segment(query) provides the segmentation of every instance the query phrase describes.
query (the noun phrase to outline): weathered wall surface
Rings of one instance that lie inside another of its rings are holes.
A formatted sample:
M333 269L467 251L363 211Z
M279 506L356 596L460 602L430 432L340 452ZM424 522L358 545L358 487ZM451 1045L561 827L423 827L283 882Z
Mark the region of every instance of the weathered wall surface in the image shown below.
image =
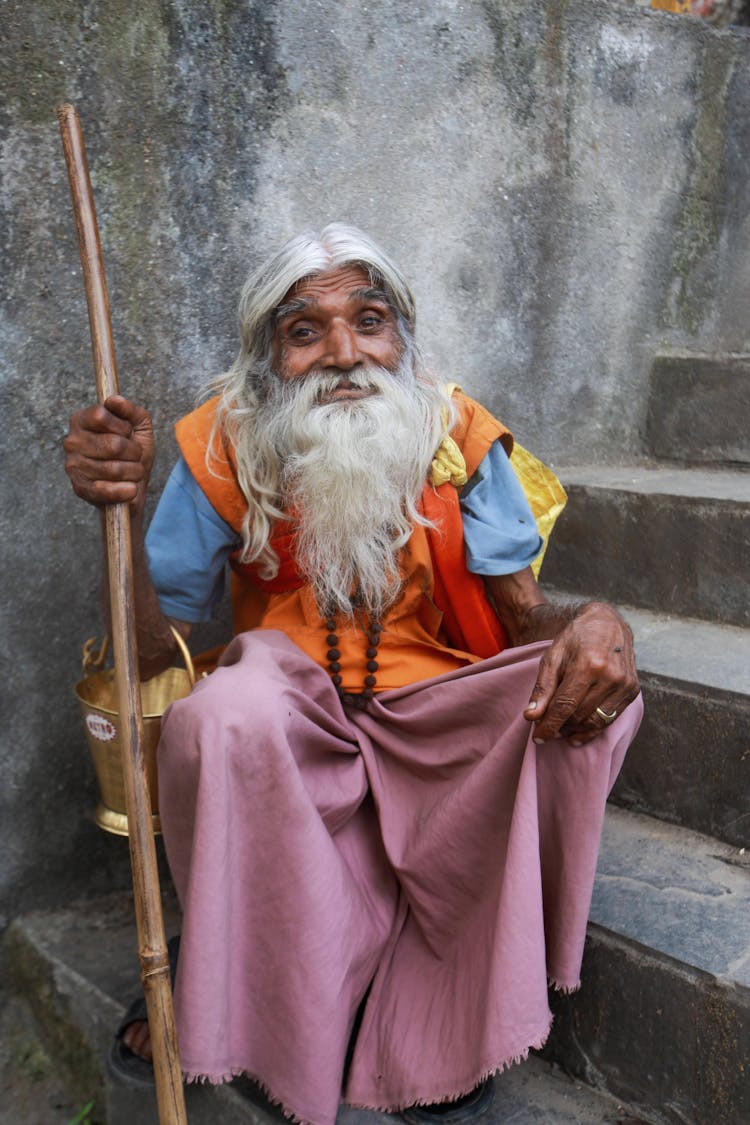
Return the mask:
M101 224L123 390L151 405L162 437L158 484L174 454L169 423L190 405L204 378L229 364L234 351L234 309L242 277L262 252L298 229L345 217L372 232L404 265L418 296L422 345L437 367L493 406L528 445L553 462L625 460L639 454L652 354L660 346L738 351L750 350L750 176L750 41L743 34L600 0L435 0L423 3L323 0L98 2L8 0L3 6L1 149L3 274L2 319L4 624L1 907L6 917L20 908L126 878L125 848L91 826L93 787L72 691L82 639L98 630L98 521L73 498L61 471L60 443L69 411L90 400L93 388L82 285L54 107L62 99L78 103L84 124Z

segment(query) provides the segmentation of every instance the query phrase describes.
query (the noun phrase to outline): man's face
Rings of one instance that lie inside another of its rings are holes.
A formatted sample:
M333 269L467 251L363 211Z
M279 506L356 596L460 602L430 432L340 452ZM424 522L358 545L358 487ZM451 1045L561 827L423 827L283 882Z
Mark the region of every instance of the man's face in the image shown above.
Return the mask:
M312 369L341 371L342 377L336 389L325 394L324 402L360 399L374 393L371 389L356 388L347 382L346 373L359 365L376 365L395 372L403 352L403 343L398 333L396 316L383 291L372 285L366 271L356 266L343 266L301 282L288 292L278 311L274 333L274 368L283 382L304 378Z

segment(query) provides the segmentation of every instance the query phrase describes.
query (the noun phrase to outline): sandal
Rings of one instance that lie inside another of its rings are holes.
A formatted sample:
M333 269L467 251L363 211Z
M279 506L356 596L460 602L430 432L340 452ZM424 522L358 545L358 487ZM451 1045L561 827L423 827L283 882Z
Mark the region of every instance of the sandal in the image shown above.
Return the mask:
M411 1125L460 1125L479 1120L491 1106L494 1098L494 1084L492 1078L488 1078L467 1094L455 1100L423 1106L410 1106L401 1111L401 1117Z
M131 1086L154 1088L155 1081L152 1062L132 1052L124 1042L123 1036L127 1028L136 1022L147 1021L148 1017L145 998L142 994L130 1004L117 1029L107 1057L108 1070L113 1076ZM173 988L181 936L177 935L167 942L171 983Z

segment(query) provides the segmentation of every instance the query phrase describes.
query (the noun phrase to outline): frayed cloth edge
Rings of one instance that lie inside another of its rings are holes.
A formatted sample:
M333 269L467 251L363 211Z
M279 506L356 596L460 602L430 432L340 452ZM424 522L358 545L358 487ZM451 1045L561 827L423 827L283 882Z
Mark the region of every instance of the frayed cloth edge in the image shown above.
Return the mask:
M484 1069L475 1078L438 1098L424 1097L388 1103L371 1100L342 1099L342 1103L352 1107L387 1113L398 1113L411 1106L419 1107L456 1100L467 1095L483 1082L527 1060L530 1051L542 1049L550 1033L554 1017L550 1015L545 1030L523 1049L505 1058L499 1063ZM253 1082L272 1105L278 1108L286 1119L298 1125L320 1125L320 1123L301 1116L284 1104L283 1100L275 1095L266 1083L259 1076L244 1068L232 1068L217 1074L206 1074L188 1071L182 1072L185 1082L191 1084L207 1084L217 1085L229 1083L236 1078L243 1077ZM573 986L563 984L550 978L549 985L557 991L567 994L575 992L580 986L580 981Z
M549 976L548 981L548 986L554 989L555 991L565 995L571 995L577 992L581 987L581 981L580 977L574 984L568 984Z
M183 1071L184 1081L189 1084L204 1084L219 1085L227 1084L236 1078L246 1078L255 1084L269 1102L281 1112L286 1119L298 1125L321 1125L311 1120L300 1116L283 1103L282 1099L276 1096L262 1079L245 1068L233 1068L216 1075L204 1074L197 1072Z
M344 1104L351 1107L385 1113L399 1113L408 1107L421 1107L456 1100L469 1094L479 1085L492 1077L505 1071L527 1060L530 1050L542 1050L550 1033L554 1017L550 1015L546 1028L540 1036L519 1052L505 1058L498 1064L485 1069L476 1078L439 1098L427 1097L405 1100L395 1103L380 1103L362 1100L346 1099Z

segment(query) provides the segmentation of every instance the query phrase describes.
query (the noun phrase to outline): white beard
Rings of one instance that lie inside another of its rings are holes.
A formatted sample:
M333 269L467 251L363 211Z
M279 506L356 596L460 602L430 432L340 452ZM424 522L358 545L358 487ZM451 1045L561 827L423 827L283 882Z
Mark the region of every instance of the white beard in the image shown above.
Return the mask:
M259 412L257 425L280 459L281 485L286 509L298 519L297 563L313 590L318 607L324 616L339 613L350 616L359 608L378 619L398 598L401 586L398 555L410 536L414 522L426 522L416 507L443 429L440 410L446 401L434 385L417 381L407 361L394 373L375 367L358 367L349 372L318 370L290 383L277 382ZM357 400L320 403L320 397L344 380L356 386L376 388L375 394Z

